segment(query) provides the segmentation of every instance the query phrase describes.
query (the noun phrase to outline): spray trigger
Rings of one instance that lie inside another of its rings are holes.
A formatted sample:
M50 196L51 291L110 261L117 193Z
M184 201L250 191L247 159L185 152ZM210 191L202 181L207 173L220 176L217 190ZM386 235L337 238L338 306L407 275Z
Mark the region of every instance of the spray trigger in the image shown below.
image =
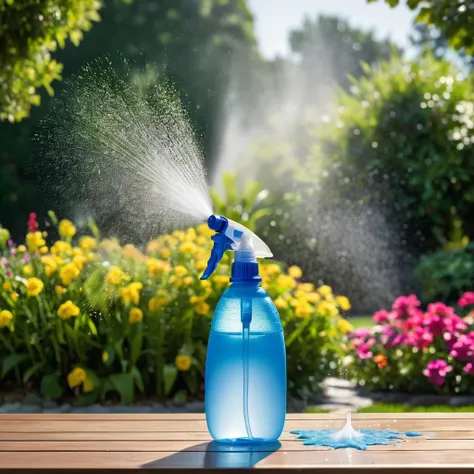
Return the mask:
M214 271L218 264L222 258L225 251L233 249L232 248L233 241L223 233L217 233L210 238L214 241L214 245L206 268L203 275L201 276L201 280L207 279Z

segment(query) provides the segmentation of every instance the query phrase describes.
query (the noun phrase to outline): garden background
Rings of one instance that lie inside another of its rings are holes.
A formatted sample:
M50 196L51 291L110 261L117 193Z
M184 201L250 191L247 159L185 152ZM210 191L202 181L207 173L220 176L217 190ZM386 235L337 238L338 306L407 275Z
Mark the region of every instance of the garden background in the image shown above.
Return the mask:
M57 95L69 92L68 80L99 58L117 53L131 61L134 81L148 84L166 75L178 91L205 156L215 211L248 225L269 244L276 260L262 265L265 286L278 307L285 327L290 399L315 403L330 392L322 383L329 375L347 380L369 393L436 394L435 401L451 404L474 388L474 321L472 317L474 269L473 219L474 185L474 5L470 1L407 0L415 18L410 56L395 44L351 24L350 19L311 14L289 33L290 55L269 60L262 56L254 32L254 19L245 0L142 1L134 0L0 0L0 249L0 396L5 404L15 406L26 397L31 406L79 406L140 401L148 406L177 406L202 401L206 345L213 308L228 283L229 259L208 283L198 280L210 250L209 232L201 226L152 236L134 222L151 218L136 208L132 218L119 206L103 206L84 195L77 180L77 192L65 199L61 179L61 155L47 164L35 138L40 128L54 134L57 123L46 117ZM401 8L399 0L386 0L393 9Z

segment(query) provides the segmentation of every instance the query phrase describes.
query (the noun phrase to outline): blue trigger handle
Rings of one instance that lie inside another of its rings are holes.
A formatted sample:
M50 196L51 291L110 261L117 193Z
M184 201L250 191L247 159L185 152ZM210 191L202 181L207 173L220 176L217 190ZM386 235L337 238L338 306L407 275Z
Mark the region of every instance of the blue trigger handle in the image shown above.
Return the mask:
M232 250L233 241L224 233L228 226L228 220L222 216L211 215L208 220L208 225L211 230L215 230L217 233L211 237L214 243L208 263L203 275L201 276L201 280L207 279L213 273L224 254L225 250Z

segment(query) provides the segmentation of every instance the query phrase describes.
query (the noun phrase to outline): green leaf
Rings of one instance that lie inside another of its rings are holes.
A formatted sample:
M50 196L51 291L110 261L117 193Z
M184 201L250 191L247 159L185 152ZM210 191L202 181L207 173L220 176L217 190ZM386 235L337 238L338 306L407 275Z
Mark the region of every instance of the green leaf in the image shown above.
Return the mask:
M194 371L190 371L186 373L185 372L184 377L185 381L189 389L190 393L194 395L197 394L198 388L198 382L197 373Z
M136 363L141 353L142 346L143 336L141 325L141 323L139 323L137 328L136 327L137 331L132 340L131 347L131 355L130 353L131 363L133 367Z
M114 374L109 377L109 379L116 391L120 394L121 402L125 404L131 404L134 400L134 379L132 374L128 373L123 373L121 374Z
M52 400L56 400L60 398L64 393L64 389L61 383L60 374L56 373L46 375L42 378L40 391L42 395L46 398Z
M88 406L96 402L97 399L100 393L100 391L98 390L94 390L88 393L84 393L76 397L75 401L75 405L80 406Z
M101 235L97 225L94 220L93 218L89 218L88 221L88 226L92 233L94 237L98 240L100 239Z
M44 366L45 363L46 362L42 361L35 364L25 371L23 377L23 383L27 383L30 378L40 369Z
M142 394L143 392L144 394L145 390L142 377L140 371L135 367L133 367L131 371L136 385L138 389Z
M96 336L98 334L97 329L94 323L90 317L88 317L88 320L87 320L89 328L92 334L92 335Z
M108 347L103 351L108 354L108 358L106 362L103 363L108 367L110 367L113 363L115 359L116 354L114 348L112 347Z
M164 385L165 395L168 395L173 387L174 383L175 383L178 373L178 371L175 365L167 364L166 364L163 369Z
M28 355L26 354L13 354L9 356L8 356L3 360L2 369L2 377L6 377L4 376L12 369L17 366L22 362L27 359Z
M58 225L58 219L54 211L50 210L48 211L48 215L53 225L56 226Z

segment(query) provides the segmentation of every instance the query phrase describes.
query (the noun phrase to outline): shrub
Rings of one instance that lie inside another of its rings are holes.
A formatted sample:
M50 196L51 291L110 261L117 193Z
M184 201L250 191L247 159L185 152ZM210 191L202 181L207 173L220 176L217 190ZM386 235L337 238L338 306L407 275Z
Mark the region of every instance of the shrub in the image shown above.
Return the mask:
M373 315L374 327L370 329L358 329L351 333L349 337L353 353L342 361L350 375L357 379L360 385L368 389L429 393L472 393L474 386L474 311L463 317L459 315L465 308L474 307L474 292L467 292L458 300L458 310L441 303L429 304L426 311L420 309L421 304L415 295L403 296L396 299L390 311L380 310Z
M474 141L474 91L472 78L466 77L450 62L437 60L429 53L412 62L395 57L371 69L366 65L367 76L354 81L350 92L341 92L338 96L336 113L326 118L328 123L323 133L324 157L315 152L315 161L320 167L322 185L327 196L331 195L341 202L371 202L386 209L389 214L399 218L400 225L405 229L411 243L420 250L437 249L440 243L444 243L457 220L464 224L466 235L474 233L471 216L474 194L472 166L470 166Z
M421 288L421 296L423 301L427 301L440 300L447 304L454 304L459 294L470 289L474 280L474 243L471 243L466 246L457 249L449 250L442 250L422 257L419 263L415 269L415 274Z
M213 309L229 281L231 257L226 254L214 275L204 282L199 279L206 265L212 243L209 237L212 232L204 225L162 236L149 242L143 251L129 244L121 246L117 239L101 239L96 227L91 223L93 235L76 236L77 229L70 221L62 220L57 227L61 238L48 247L33 215L30 219L26 245L14 245L3 230L0 244L3 248L0 267L0 357L2 386L22 384L27 389L39 390L46 398L58 399L67 394L75 396L77 403L89 403L119 394L124 403L133 402L137 392L144 396L173 397L177 400L202 396L205 355ZM352 328L339 312L350 308L350 304L346 297L333 296L331 288L324 286L317 289L303 281L299 267L290 267L287 272L276 262L261 262L262 283L279 309L286 335L289 389L291 394L301 396L314 389L329 365L333 362L343 334ZM53 224L58 222L51 213Z

